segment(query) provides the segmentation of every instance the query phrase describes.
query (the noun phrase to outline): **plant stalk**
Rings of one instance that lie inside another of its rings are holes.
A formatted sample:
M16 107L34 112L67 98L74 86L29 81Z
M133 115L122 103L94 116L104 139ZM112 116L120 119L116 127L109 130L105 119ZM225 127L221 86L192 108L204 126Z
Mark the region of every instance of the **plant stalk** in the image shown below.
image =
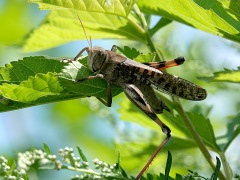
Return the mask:
M220 152L218 153L220 156L223 167L226 177L226 179L231 180L232 178L231 170L226 159L224 152Z
M194 140L198 146L200 150L212 168L214 171L216 167L216 165L210 154L207 149L205 145L202 141L191 122L183 108L179 100L178 99L177 106L176 110L183 121L187 128L191 134ZM226 179L222 172L220 170L218 176L220 180L226 180Z

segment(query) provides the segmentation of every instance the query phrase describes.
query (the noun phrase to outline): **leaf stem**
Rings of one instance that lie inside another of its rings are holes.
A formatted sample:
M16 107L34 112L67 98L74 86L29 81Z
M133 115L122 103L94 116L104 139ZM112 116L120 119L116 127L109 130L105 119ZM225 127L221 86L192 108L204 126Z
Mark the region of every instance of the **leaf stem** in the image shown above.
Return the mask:
M101 176L103 176L101 174L96 172L91 169L87 170L88 169L82 169L76 168L69 166L62 166L61 170L62 169L66 169L79 172L84 172L90 174Z
M214 171L216 167L216 165L210 154L200 137L196 131L189 118L183 108L179 100L178 99L177 106L176 110L186 126L199 148L202 153L212 168ZM226 180L226 179L222 172L220 170L218 176L220 180Z
M152 41L148 31L148 24L147 26L146 21L143 15L140 11L138 12L137 7L135 7L135 13L139 13L140 13L141 14L137 14L140 19L140 23L141 23L143 27L142 27L138 24L130 17L128 15L127 19L144 38L146 42L144 42L148 47L151 52L156 52L156 60L157 62L162 61L164 60L162 59L160 54L155 47Z
M149 30L149 33L151 37L160 29L172 22L173 21L166 18L162 17L158 22L153 28Z

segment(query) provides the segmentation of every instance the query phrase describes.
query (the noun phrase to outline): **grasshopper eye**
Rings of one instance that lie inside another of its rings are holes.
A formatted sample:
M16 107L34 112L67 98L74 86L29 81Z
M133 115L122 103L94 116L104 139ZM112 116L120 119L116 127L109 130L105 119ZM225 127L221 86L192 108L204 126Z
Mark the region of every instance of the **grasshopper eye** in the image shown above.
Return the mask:
M97 53L98 58L99 57L104 56L104 55L100 49Z

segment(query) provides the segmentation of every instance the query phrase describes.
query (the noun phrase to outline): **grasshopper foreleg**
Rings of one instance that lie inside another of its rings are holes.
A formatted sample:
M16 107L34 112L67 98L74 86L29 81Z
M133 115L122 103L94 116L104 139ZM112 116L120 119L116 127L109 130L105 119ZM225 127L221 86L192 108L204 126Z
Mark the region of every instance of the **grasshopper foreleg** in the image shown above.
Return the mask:
M108 82L107 89L107 100L106 102L102 99L99 97L96 98L106 106L109 107L111 107L112 101L112 96L111 87L111 83ZM105 77L101 74L97 74L96 76L91 76L84 78L79 79L75 81L74 80L74 84L78 82L82 82L82 81L98 78L98 79L102 79Z
M164 134L165 133L167 135L166 139L163 141L154 153L145 166L136 178L135 180L138 180L146 170L149 166L157 154L161 149L167 142L170 139L171 135L171 131L157 116L152 110L149 104L145 98L142 92L133 84L124 84L122 85L125 93L129 100L133 103L139 108L155 122L160 126Z
M108 83L107 88L107 101L106 102L102 99L98 97L96 98L101 102L106 106L109 107L111 107L112 101L112 94L111 87L111 83Z
M95 76L91 76L84 78L79 79L75 81L74 80L74 84L78 82L81 82L87 80L98 78L99 79L103 79L104 76L102 74L98 74Z

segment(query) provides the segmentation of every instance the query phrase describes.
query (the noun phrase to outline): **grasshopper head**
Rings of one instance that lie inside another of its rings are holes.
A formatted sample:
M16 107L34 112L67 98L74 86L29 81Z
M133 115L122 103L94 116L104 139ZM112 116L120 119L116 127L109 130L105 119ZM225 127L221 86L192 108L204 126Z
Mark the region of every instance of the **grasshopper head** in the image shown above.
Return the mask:
M88 66L89 67L91 71L96 72L99 70L100 70L104 63L106 59L106 54L105 49L102 49L104 48L98 46L94 46L91 50L89 50L88 54L88 58L87 62Z

